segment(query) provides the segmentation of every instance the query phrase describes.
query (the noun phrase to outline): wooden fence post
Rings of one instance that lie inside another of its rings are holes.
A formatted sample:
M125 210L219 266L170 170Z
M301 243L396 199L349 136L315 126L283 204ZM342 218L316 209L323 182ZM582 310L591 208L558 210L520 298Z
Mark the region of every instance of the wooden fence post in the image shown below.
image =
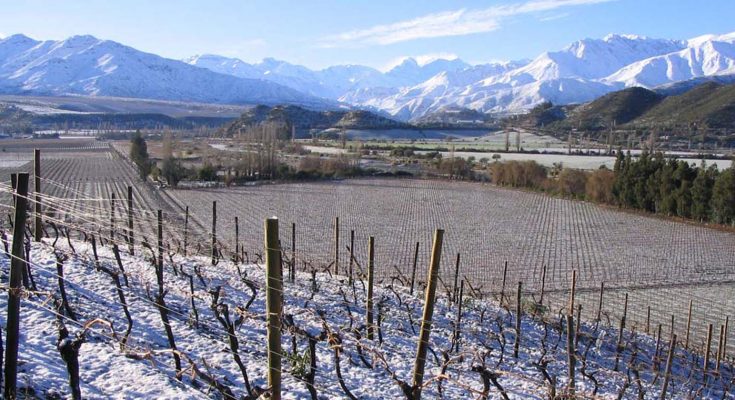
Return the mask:
M718 347L718 349L716 359L716 371L719 372L720 368L721 358L723 346L723 342L725 333L725 324L721 325Z
M462 306L465 280L463 279L460 283L459 295L457 303L457 317L455 323L454 336L453 340L455 347L455 351L459 353L460 346L461 328Z
M339 217L335 217L334 228L334 242L335 246L334 251L334 274L337 275L339 274Z
M664 380L659 398L661 400L665 400L669 382L671 374L672 365L675 354L675 345L677 336L674 334L671 341L667 360Z
M366 316L367 338L369 340L374 340L373 313L373 292L374 270L374 237L370 235L368 242L368 261L367 276L368 282L367 287L366 310Z
M622 347L623 337L626 322L628 299L628 293L625 293L624 305L624 309L623 314L620 321L619 332L616 348L616 355L615 360L614 371L618 371L619 362L620 354L623 349Z
M576 287L576 270L573 270L570 295L569 302L569 309L568 314L573 316L574 312L574 308Z
M420 333L416 356L412 382L412 392L414 400L420 400L423 383L426 359L429 343L431 328L433 321L433 315L436 290L440 264L444 230L438 228L434 234L430 265L429 266L425 296L425 300Z
M516 335L514 345L514 358L518 358L521 338L521 322L522 308L521 304L522 288L522 283L520 280L518 283L517 295L516 298L517 302L516 307Z
M279 246L278 218L268 218L265 222L266 277L267 338L268 356L268 382L271 392L271 399L281 400L281 321L282 297L281 254Z
M157 265L161 272L159 279L159 284L163 286L163 273L162 275L163 267L163 254L164 250L163 241L163 223L162 210L158 209L157 212L157 240L158 252Z
M575 379L576 359L574 343L574 322L573 313L571 313L566 316L567 330L567 342L568 364L568 385L567 390L572 396L575 392L576 386Z
M184 240L183 247L183 254L185 258L187 255L188 233L189 210L189 206L186 206L185 209Z
M506 281L508 264L507 259L504 264L503 274L501 287L500 302L500 306L502 307L504 303Z
M239 250L239 219L236 215L235 220L235 251L234 262L238 264Z
M42 218L41 195L41 168L40 149L34 149L34 187L35 199L34 210L35 214L34 233L34 239L36 242L40 242L42 237Z
M414 254L412 270L411 284L410 289L410 293L412 296L414 292L417 263L418 259L420 242L416 242L415 250Z
M710 353L711 345L713 330L713 324L710 323L708 326L708 331L706 343L703 370L704 378L706 381L707 375L710 358Z
M111 195L111 201L110 222L110 241L114 243L115 237L115 218L116 200L116 196L114 192L112 192Z
M457 301L459 287L458 286L458 279L460 263L460 253L458 252L456 257L455 270L453 286L452 295L452 301L455 302Z
M212 240L211 257L211 261L212 265L216 265L217 251L216 245L217 239L217 234L216 230L217 222L217 202L213 200L212 205Z
M27 206L28 185L29 177L27 173L17 173L14 220L13 230L12 255L10 269L6 332L6 346L4 380L5 378L4 395L5 399L14 399L18 396L16 392L17 378L20 312L22 274L25 268L24 253L24 233L27 214L26 210Z
M573 270L569 302L569 309L566 317L567 327L567 342L568 364L568 384L567 391L573 395L576 389L575 375L576 365L576 358L575 341L576 335L574 316L574 309L576 286L576 270Z
M290 278L291 282L295 282L296 262L296 223L292 221L291 228L291 244L292 262L290 270Z
M601 321L601 312L603 305L604 285L604 281L602 281L600 286L600 290L599 297L598 307L596 319L597 322Z
M540 296L539 305L543 306L543 302L545 290L546 271L547 269L546 265L543 265L542 274L541 291Z
M348 284L351 286L353 283L353 275L354 255L354 251L355 231L351 229L350 234L350 246L349 255Z
M693 300L690 299L689 303L688 314L687 324L686 328L685 345L685 350L688 350L690 333L691 323L692 318Z
M128 186L127 189L128 226L128 239L129 251L130 255L134 255L134 229L133 210L133 190L132 186Z

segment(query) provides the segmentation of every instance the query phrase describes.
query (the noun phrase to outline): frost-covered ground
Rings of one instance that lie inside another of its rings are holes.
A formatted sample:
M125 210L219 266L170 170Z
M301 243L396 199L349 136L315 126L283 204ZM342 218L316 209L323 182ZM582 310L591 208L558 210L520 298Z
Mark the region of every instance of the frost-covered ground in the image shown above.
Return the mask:
M151 252L140 247L136 256L121 254L128 285L122 278L122 289L134 324L126 348L118 343L128 328L122 304L110 275L95 268L91 245L73 240L74 252L63 238L58 241L56 252L69 258L63 264L65 287L76 322L65 312L62 318L73 335L88 321L98 319L111 322L114 332L102 323L93 324L79 353L83 398L223 398L222 393L200 378L193 379L191 363L242 399L246 394L244 379L227 342L227 333L212 312L213 293L218 293L219 311L225 303L239 343L239 353L252 386L265 389L267 372L264 273L261 265L237 265L224 260L214 267L206 257L165 256L165 299L176 344L183 357L184 374L177 380L164 328L154 300L157 287ZM339 350L339 364L345 388L357 398L388 399L404 397L395 379L410 381L423 302L421 294L409 295L409 289L398 284L375 289L375 312L380 315L380 328L374 340L366 340L364 283L348 284L346 279L319 272L302 272L294 283L284 282L284 315L297 329L284 331L282 339L284 354L284 398L310 398L306 384L300 378L308 369L306 333L317 338L315 388L319 398L347 398L335 371L335 349ZM437 303L427 362L424 398L479 398L484 392L479 366L496 375L498 383L511 398L548 398L550 378L559 394L567 384L566 332L559 316L546 312L545 319L523 316L519 358L513 358L515 315L493 301L464 297L458 350L451 347L458 307L441 292ZM657 398L661 387L669 339L666 329L659 343L653 338L631 332L624 333L618 371L614 371L618 331L607 326L582 324L578 341L577 393L589 397L607 398L616 398L624 387L623 398L637 398L641 389L645 398ZM22 303L19 385L21 394L41 398L70 398L65 365L56 349L57 325L53 297L59 298L57 260L48 238L44 243L31 245L32 275L37 291L28 292ZM721 391L732 378L732 365L723 363L721 374L710 376L706 389L702 383L701 358L678 349L674 365L674 376L669 387L675 398L719 398L732 396ZM109 245L98 248L102 269L120 271ZM0 277L7 286L10 259L0 250ZM0 322L6 326L7 292L0 297ZM491 383L485 394L490 398L499 398L499 389Z

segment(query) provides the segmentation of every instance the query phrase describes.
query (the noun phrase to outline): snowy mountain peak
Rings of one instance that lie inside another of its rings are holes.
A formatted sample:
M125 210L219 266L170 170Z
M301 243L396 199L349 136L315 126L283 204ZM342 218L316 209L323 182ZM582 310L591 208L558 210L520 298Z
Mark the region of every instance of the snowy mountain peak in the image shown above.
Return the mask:
M607 35L601 40L608 42L612 42L622 40L637 41L650 40L650 38L646 36L637 35L633 34L619 34L611 33Z
M3 44L12 43L28 43L30 42L37 43L37 41L25 35L21 34L15 34L4 38L0 38L0 43L5 43Z
M87 35L80 35L57 41L37 42L19 35L0 41L0 94L73 95L108 96L196 102L244 104L261 103L287 103L318 106L334 105L328 101L303 94L293 89L270 82L237 78L229 75L219 74L178 61L139 51L116 42L100 39Z
M101 95L210 102L299 102L337 105L336 101L383 110L399 118L413 119L449 107L467 108L482 112L519 112L546 101L562 104L588 101L606 93L632 86L652 87L701 77L735 75L735 32L717 35L705 35L686 40L659 39L629 34L610 34L602 38L578 40L557 51L544 52L532 60L471 65L451 54L441 53L402 58L385 71L359 65L338 65L316 70L273 58L266 58L257 63L211 54L200 54L181 61L169 60L116 43L86 35L76 36L60 41L37 41L20 34L0 39L0 93L71 94Z
M689 47L695 47L700 46L708 42L722 42L731 43L735 42L735 32L726 34L720 35L711 34L699 36L688 40L687 43Z

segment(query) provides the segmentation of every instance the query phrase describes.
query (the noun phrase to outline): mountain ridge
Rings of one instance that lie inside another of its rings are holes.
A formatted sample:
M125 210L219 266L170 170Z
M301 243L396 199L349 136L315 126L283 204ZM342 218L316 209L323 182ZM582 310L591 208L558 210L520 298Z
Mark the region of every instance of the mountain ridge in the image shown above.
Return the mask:
M360 65L337 65L317 70L271 58L252 64L234 58L205 54L178 61L139 51L116 42L101 40L88 35L76 36L60 41L37 41L22 35L16 35L0 40L0 94L84 95L146 98L166 100L242 104L292 104L319 109L359 108L380 112L404 121L414 121L448 108L462 108L490 114L523 113L544 102L562 105L587 103L606 94L630 87L640 86L648 89L680 87L682 82L735 77L735 33L704 35L686 40L658 39L635 35L610 34L600 39L581 39L557 51L547 51L530 60L471 65L458 58L437 58L422 62L410 56L386 71Z
M254 104L262 103L273 104L286 102L319 107L334 106L334 102L303 94L293 89L264 80L244 79L197 68L179 61L167 59L151 53L146 53L113 41L98 39L90 35L75 36L59 41L37 41L21 34L0 40L0 94L71 95L106 96L211 103Z

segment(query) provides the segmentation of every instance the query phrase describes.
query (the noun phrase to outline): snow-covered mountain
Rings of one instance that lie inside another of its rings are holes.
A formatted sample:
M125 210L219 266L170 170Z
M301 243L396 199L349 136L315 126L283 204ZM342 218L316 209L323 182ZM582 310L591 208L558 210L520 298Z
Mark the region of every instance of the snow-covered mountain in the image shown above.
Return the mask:
M75 95L108 96L213 103L231 103L235 104L258 103L290 103L317 106L334 106L334 102L330 102L269 81L239 78L195 67L182 62L139 51L112 41L98 39L91 36L75 36L62 41L37 41L22 35L14 35L0 41L0 94Z
M285 103L333 107L348 105L379 110L401 119L411 120L448 108L464 108L491 113L521 112L545 101L561 104L588 102L609 92L633 86L654 87L694 79L735 75L735 34L708 35L686 40L656 39L632 35L609 35L601 39L582 39L559 51L545 52L532 60L471 65L459 59L436 59L419 61L415 58L406 58L386 72L362 65L339 65L317 70L270 58L253 64L237 59L213 55L195 56L183 61L174 61L138 51L115 42L100 40L90 36L76 36L63 41L37 41L18 34L0 41L0 93L67 94L97 95L224 103Z
M385 73L367 67L351 66L336 66L317 72L271 59L258 64L246 64L239 60L210 56L193 58L189 62L218 72L270 80L307 93L332 99L357 106L378 109L402 119L414 119L450 107L461 107L486 112L521 112L545 101L561 104L587 102L612 91L634 86L652 87L703 77L735 74L735 33L723 35L708 35L688 40L653 39L641 36L612 34L600 39L584 39L573 43L560 51L546 52L530 61L470 65L458 59L440 59L424 64L409 57Z
M651 87L708 76L730 75L735 74L735 33L720 36L708 35L692 39L687 42L687 46L680 50L638 61L630 64L610 75L605 80L609 82L623 83L627 86L640 86Z
M268 80L313 95L336 100L352 92L367 89L409 87L420 83L442 72L452 72L470 68L470 65L458 59L451 60L439 59L423 64L409 57L385 73L370 67L358 65L338 65L315 71L307 68L271 58L267 58L258 63L249 64L239 59L207 54L194 56L184 61L190 64L217 72L244 78Z

